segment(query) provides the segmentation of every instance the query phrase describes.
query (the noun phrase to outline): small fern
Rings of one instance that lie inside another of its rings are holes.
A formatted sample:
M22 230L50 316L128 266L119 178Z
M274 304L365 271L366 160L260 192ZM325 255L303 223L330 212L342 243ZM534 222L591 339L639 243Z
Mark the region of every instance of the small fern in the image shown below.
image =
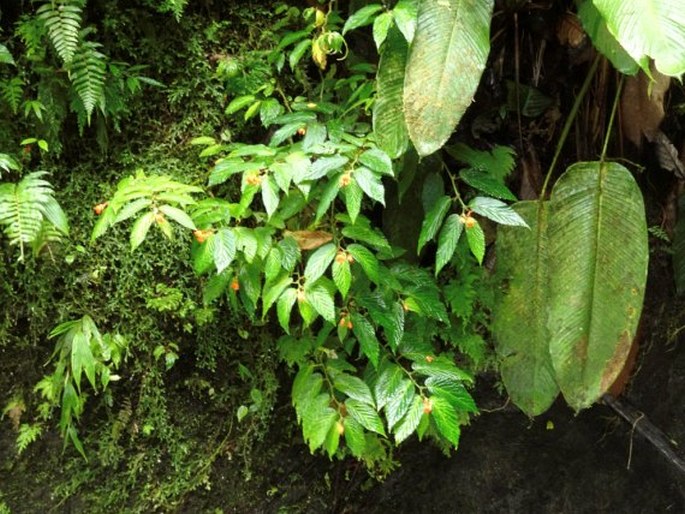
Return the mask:
M21 167L18 161L8 154L0 153L0 170L5 170L3 171L9 172L13 170L18 172L21 168Z
M21 454L28 446L39 438L42 432L41 426L37 424L28 424L24 423L20 425L16 441L18 454Z
M15 77L6 80L0 81L0 95L5 103L9 106L12 112L16 114L21 104L23 95L23 82L20 77Z
M462 143L458 143L452 146L445 147L449 154L458 161L467 164L472 168L486 173L493 178L502 181L513 171L516 163L514 150L509 147L496 145L491 151L482 151L476 150Z
M107 60L105 55L97 50L101 46L99 43L83 41L73 59L69 73L74 89L83 103L89 124L92 112L96 105L104 99L104 88L107 69Z
M173 14L177 21L179 21L188 2L188 0L164 0L158 8L159 12L170 12Z
M68 224L66 216L55 199L53 190L49 182L41 179L47 172L42 171L32 173L26 176L18 184L8 183L0 184L0 224L5 226L5 232L11 243L19 245L20 251L20 260L24 259L25 254L24 250L25 244L33 244L41 239L41 235L44 231L43 223L45 219L64 235L68 234Z
M79 41L79 33L81 26L81 12L82 14L81 2L77 0L49 0L37 10L38 18L42 20L47 30L49 38L58 54L65 64L69 64L72 60L78 47Z

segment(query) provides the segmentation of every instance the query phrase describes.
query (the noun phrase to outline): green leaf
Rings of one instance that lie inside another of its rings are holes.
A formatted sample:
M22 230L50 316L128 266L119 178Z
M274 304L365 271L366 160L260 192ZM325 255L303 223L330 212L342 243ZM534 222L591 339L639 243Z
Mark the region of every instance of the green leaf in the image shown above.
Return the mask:
M213 241L213 260L217 269L217 273L222 273L234 260L236 253L236 238L232 229L222 228L215 234Z
M311 452L313 452L324 444L327 435L330 429L335 427L338 416L337 412L329 406L330 398L328 394L322 393L315 398L307 402L303 412L302 419L303 435L309 446Z
M473 383L473 378L471 375L457 367L454 363L444 357L438 357L429 362L424 359L418 360L412 363L412 369L417 373L429 377L433 377L456 382L462 382Z
M340 189L339 180L340 176L339 174L332 177L325 186L319 198L319 202L317 207L315 220L318 222L324 217L338 193Z
M361 351L376 368L379 362L380 348L380 344L376 336L374 327L366 318L358 313L354 312L350 315L353 326L353 332L359 343Z
M550 288L549 325L551 333L550 352L558 383L567 402L576 410L588 407L606 392L620 373L632 346L640 316L645 288L649 253L647 228L642 194L630 172L618 163L576 163L557 181L550 200L551 216L548 231L550 267Z
M450 405L448 401L441 397L435 396L430 398L432 405L432 410L431 414L441 435L446 439L456 448L458 445L460 437L460 429L459 420L454 408Z
M321 280L305 286L305 296L306 300L314 309L318 313L327 321L335 325L335 316L334 293L326 284L322 278Z
M292 51L289 56L289 63L291 70L295 70L296 67L304 55L307 50L311 48L312 43L312 39L306 39L299 42ZM268 126L267 122L264 126Z
M327 130L324 124L316 122L312 122L307 125L306 132L302 142L302 149L306 152L312 152L326 141L327 134Z
M501 182L485 173L475 169L470 168L460 171L460 178L470 186L491 196L502 199L512 201L516 201L517 199L515 195L504 185Z
M582 2L578 9L578 15L582 23L583 27L591 39L596 48L611 61L612 65L619 71L624 74L633 75L637 73L639 69L639 65L626 51L609 31L606 22L597 9L591 0L587 0Z
M385 189L381 181L380 177L367 168L362 167L355 170L353 176L359 186L366 195L385 206Z
M67 236L69 232L69 226L67 217L60 205L53 196L48 196L42 205L41 209L46 219L58 230Z
M348 413L352 418L368 430L384 436L385 432L382 421L373 406L353 398L345 400L345 404Z
M392 13L398 28L404 36L408 43L412 43L415 34L418 12L419 0L399 0L393 9Z
M348 185L342 188L347 211L353 223L356 221L361 209L361 203L363 196L363 191L353 178Z
M379 231L368 226L364 226L360 223L355 225L347 225L342 229L342 233L345 237L365 243L381 251L390 251L391 249L390 245L382 232Z
M391 12L385 12L376 17L374 21L373 28L373 36L375 44L377 49L380 49L382 45L386 39L390 28L393 24L393 18Z
M423 156L431 154L442 147L472 101L486 63L490 47L489 30L494 0L423 0L419 5L417 29L409 54L405 77L404 104L405 116L410 136L419 154Z
M504 225L528 227L528 226L521 216L509 206L499 200L493 198L483 197L477 197L470 201L468 206L476 213L500 224Z
M388 401L393 397L400 384L405 376L405 374L401 367L388 361L384 361L381 365L379 369L378 377L375 382L373 391L376 402L376 405L379 410L386 406Z
M337 246L333 243L329 243L318 248L309 258L306 265L304 275L307 283L312 283L319 279L326 271L335 258L337 251Z
M260 112L260 118L264 127L269 127L273 123L275 119L283 113L283 106L274 98L268 98L261 103ZM312 40L305 40L304 44L311 41ZM310 45L304 45L308 47ZM292 53L291 58L292 60Z
M383 175L390 176L394 176L393 168L391 159L386 152L378 148L373 148L366 151L359 156L359 162L374 172Z
M336 375L333 382L335 388L339 391L351 398L375 408L375 403L369 387L364 381L357 377L345 373L341 373Z
M168 205L163 205L159 207L160 211L173 220L182 226L191 230L195 230L197 228L191 218L182 210L172 206Z
M462 143L457 144L446 147L447 152L455 159L468 165L475 170L485 173L493 179L504 185L504 179L512 172L516 165L515 153L512 148L505 146L495 146L491 151L482 151L476 150Z
M150 228L155 221L155 214L150 211L139 217L134 224L130 236L131 249L136 249L145 239Z
M395 443L399 444L410 436L418 427L423 413L423 401L420 396L415 396L412 404L403 418L395 427L393 431L395 436Z
M466 227L466 235L470 250L476 258L479 264L482 264L485 252L485 236L483 230L477 221L472 227Z
M351 15L346 21L343 27L342 33L343 35L352 30L371 24L378 13L383 10L383 6L379 4L371 4L363 7Z
M339 428L341 421L337 420L332 424L327 434L323 445L326 452L330 460L335 454L339 446L341 432Z
M230 115L252 104L256 99L254 95L244 95L235 98L230 102L225 111L225 115Z
M285 290L289 286L293 283L292 277L288 274L286 274L274 283L265 282L264 291L262 295L263 311L262 318L263 320L268 311Z
M377 284L379 283L380 279L379 271L380 267L379 261L372 252L365 247L358 244L351 244L346 249L346 250L362 268L367 277L373 282Z
M333 281L344 299L346 297L351 285L352 280L352 276L349 263L346 258L340 262L336 259L333 264L332 271Z
M277 314L280 325L287 334L291 333L289 328L291 312L297 298L297 288L290 288L282 293L277 303Z
M0 63L6 64L10 64L14 65L15 63L13 58L11 54L7 48L4 44L0 44Z
M429 391L434 395L445 399L455 410L465 412L474 413L478 412L475 402L462 383L447 379L443 377L429 377L425 383Z
M232 277L229 273L222 273L213 276L203 288L203 302L205 305L209 304L220 297L225 292Z
M271 217L278 207L280 201L278 191L278 187L271 175L267 175L261 182L261 195L268 217Z
M680 0L633 0L629 2L621 0L593 0L594 5L605 20L609 31L633 59L638 62L644 71L649 74L649 58L654 59L656 67L663 74L679 78L685 71L685 11Z
M456 249L458 242L463 230L463 224L457 214L451 214L446 220L439 234L437 251L436 256L436 266L435 273L436 277L447 263L449 263Z
M416 396L414 383L404 377L397 388L393 391L392 395L387 402L385 406L385 412L389 430L392 431L395 426L406 414L414 402Z
M441 196L433 205L424 218L421 229L418 243L417 252L418 254L428 241L432 240L438 232L448 211L452 204L452 200L447 196Z
M346 443L351 452L354 457L359 458L363 457L366 445L363 426L353 419L349 417L344 419L344 426L345 430L344 434Z
M303 180L317 180L343 167L349 160L347 157L340 155L336 155L331 157L321 157L311 164L308 171L303 176ZM300 182L297 179L296 182Z
M498 258L498 275L506 282L506 287L496 289L497 294L493 320L493 331L496 351L501 360L500 371L505 387L514 404L530 416L536 416L544 412L551 406L559 391L555 378L549 351L550 334L547 321L549 302L549 278L553 270L549 264L549 255L547 229L549 222L549 202L528 201L516 203L513 208L529 223L530 231L512 227L501 227L497 234L496 250Z
M373 110L373 129L378 145L392 158L398 158L404 153L408 145L408 131L404 117L403 104L404 78L408 47L404 38L396 27L390 27L386 40L380 51L380 58L376 80L376 99Z
M93 388L96 389L96 381L95 373L96 361L90 347L90 338L85 335L82 330L76 330L72 338L71 349L71 365L75 383L79 391L81 390L80 384L82 371L85 371L87 377Z

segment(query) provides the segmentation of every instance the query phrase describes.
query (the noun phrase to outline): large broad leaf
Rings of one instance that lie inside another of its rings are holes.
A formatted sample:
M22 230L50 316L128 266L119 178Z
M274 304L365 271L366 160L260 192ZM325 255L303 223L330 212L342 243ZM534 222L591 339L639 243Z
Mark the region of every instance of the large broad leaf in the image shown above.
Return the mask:
M568 403L577 410L590 406L606 392L622 369L632 344L640 316L647 274L648 252L647 230L642 195L631 174L618 163L577 163L568 169L555 185L550 202L551 216L548 230L550 275L550 352L558 384Z
M392 158L397 158L406 150L408 142L408 134L403 112L403 100L404 78L408 47L404 37L397 27L392 26L389 31L385 42L381 49L381 55L377 75L377 94L373 112L373 127L378 145Z
M508 284L506 291L498 298L493 329L496 341L496 350L501 359L501 373L504 384L513 402L530 417L546 411L559 393L549 352L549 332L547 326L549 295L548 282L549 278L547 232L549 206L547 202L527 201L516 204L512 208L530 225L530 230L518 227L499 227L497 237L497 251L498 273Z
M638 62L645 72L649 73L649 58L653 58L657 69L663 74L678 77L685 73L685 7L681 0L593 0L594 4L606 21L608 29L633 59Z
M420 3L416 33L410 48L405 77L404 98L405 117L411 139L420 155L428 155L439 149L446 141L472 101L485 66L489 51L489 29L494 0L424 0Z
M639 69L639 65L623 48L609 31L605 21L591 0L585 0L578 9L578 14L584 28L589 35L593 43L598 50L609 59L616 69L625 74L632 75L636 74Z

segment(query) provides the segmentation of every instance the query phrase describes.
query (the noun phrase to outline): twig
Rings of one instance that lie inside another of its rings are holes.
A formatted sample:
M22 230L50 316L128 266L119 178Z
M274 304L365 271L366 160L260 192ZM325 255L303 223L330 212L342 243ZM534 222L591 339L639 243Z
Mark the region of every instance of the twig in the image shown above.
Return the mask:
M627 403L608 394L606 394L602 397L602 401L611 408L632 426L631 437L631 447L629 457L628 466L630 466L630 462L632 455L632 434L635 430L643 436L675 467L681 472L685 474L685 460L676 452L670 439L643 414Z

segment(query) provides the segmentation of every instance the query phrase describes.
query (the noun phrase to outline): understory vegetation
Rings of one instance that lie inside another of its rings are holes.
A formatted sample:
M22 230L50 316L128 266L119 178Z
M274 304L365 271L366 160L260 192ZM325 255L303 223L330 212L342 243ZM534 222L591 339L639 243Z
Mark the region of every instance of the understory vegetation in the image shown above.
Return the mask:
M321 466L324 488L333 489L325 465L342 461L345 480L364 488L391 475L401 463L396 451L411 438L437 446L447 456L458 450L462 428L478 431L479 385L486 381L530 418L543 414L561 397L575 412L592 407L606 394L619 394L631 371L651 252L672 255L675 287L685 289L685 227L676 210L685 167L679 153L685 102L680 78L685 70L685 18L677 0L492 1L474 0L191 2L184 0L41 0L0 7L0 428L0 513L71 509L92 512L243 511L255 501L248 483L267 498L288 498L285 478L298 474L283 463L273 471L281 483L265 481L265 463L287 457ZM660 220L645 214L663 209Z

